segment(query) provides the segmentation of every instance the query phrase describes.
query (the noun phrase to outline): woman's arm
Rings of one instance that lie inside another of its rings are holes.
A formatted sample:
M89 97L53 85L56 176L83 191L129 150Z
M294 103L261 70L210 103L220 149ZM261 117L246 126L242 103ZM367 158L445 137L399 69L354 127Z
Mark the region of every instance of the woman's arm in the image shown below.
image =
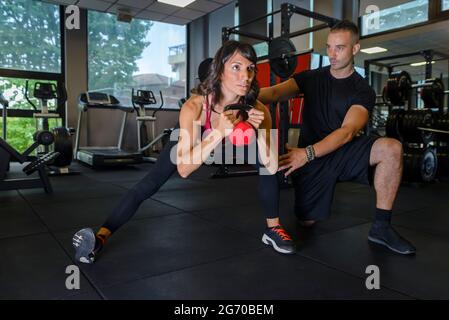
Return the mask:
M274 133L277 131L272 131L272 122L271 115L267 107L259 101L257 100L254 107L259 110L264 112L264 118L262 122L259 127L258 134L257 142L259 147L259 157L261 164L263 164L270 173L271 174L275 174L278 169L278 150L277 135L270 136L272 132Z
M202 106L201 97L196 96L191 98L185 103L181 109L180 118L180 134L177 149L177 170L181 177L186 178L200 167L208 158L210 154L222 140L226 133L226 129L232 129L235 118L233 119L232 111L221 113L218 127L212 130L204 140L201 139L201 121L199 120Z

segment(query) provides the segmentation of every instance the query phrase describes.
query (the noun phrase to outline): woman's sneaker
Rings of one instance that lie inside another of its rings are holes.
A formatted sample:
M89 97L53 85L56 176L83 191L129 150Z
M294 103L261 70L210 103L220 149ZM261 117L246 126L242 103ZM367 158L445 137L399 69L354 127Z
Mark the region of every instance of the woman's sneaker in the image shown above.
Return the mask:
M94 233L91 228L82 229L75 233L72 239L72 243L76 251L75 255L75 259L80 262L84 263L91 264L95 261L95 256L94 249L95 251L96 238Z
M278 225L278 226L267 228L264 233L262 238L262 242L267 245L272 246L277 252L285 254L291 254L295 253L295 246L293 242L291 237L290 237L282 226Z

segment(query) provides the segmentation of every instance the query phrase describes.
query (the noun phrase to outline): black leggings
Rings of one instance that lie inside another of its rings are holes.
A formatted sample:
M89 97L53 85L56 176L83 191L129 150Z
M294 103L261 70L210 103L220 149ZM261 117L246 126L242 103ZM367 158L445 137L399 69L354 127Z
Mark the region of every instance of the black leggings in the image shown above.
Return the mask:
M156 193L172 175L177 169L177 165L171 162L170 155L172 147L176 147L177 141L169 141L165 146L163 150L159 156L157 161L152 167L148 174L131 189L125 194L118 205L107 219L103 226L113 233L128 221L129 221L136 212L141 203ZM279 215L279 181L277 175L266 175L259 174L258 192L264 213L266 218L277 218ZM257 156L255 168L259 169L259 162Z

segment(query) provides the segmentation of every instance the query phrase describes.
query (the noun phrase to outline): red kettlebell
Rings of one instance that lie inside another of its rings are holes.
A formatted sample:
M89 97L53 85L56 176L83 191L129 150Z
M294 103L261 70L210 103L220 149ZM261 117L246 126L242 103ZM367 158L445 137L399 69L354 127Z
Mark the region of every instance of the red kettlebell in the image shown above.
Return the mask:
M251 144L254 138L255 134L254 128L247 121L241 121L235 126L233 131L228 137L231 143L236 146L239 147L246 145ZM250 105L246 104L242 104L236 103L238 104L233 104L229 105L224 108L225 111L230 110L239 110L239 113L241 113L245 120L248 118L248 111L254 108Z
M254 129L251 124L245 121L241 121L235 126L233 131L228 137L231 143L236 146L239 147L251 144L254 138L255 134Z

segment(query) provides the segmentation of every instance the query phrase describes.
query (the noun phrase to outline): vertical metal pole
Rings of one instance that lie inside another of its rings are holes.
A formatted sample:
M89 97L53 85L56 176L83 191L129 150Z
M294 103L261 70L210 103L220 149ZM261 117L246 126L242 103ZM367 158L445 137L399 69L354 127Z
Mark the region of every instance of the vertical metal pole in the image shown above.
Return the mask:
M370 64L368 60L365 60L364 64L365 72L365 78L369 85L372 85L373 81L371 79ZM369 120L365 128L365 135L368 136L371 134L370 129L372 126L373 119L372 118L373 115L371 114L369 118Z
M285 101L280 103L280 108L279 129L278 131L280 136L279 149L279 155L285 154L285 144L288 143L288 134L290 125L289 108L289 101ZM287 36L290 32L290 20L293 13L291 9L291 4L283 3L281 6L281 36ZM285 187L288 186L288 179L282 174L281 187ZM287 79L281 79L281 81L285 81Z
M136 121L137 127L137 138L138 149L137 147L138 152L142 152L142 147L140 133L141 124L140 126L140 120L138 120Z
M124 111L123 119L122 122L119 137L118 145L118 149L121 150L122 148L123 143L124 135L125 126L127 118L127 111Z
M366 59L364 63L365 73L365 78L371 86L371 83L372 85L370 74L371 76L370 67L370 62L367 60Z
M277 105L277 103L271 103L270 106L270 112L272 120L273 126L274 129L276 126L276 121L275 123L277 111L276 113ZM273 20L274 20L273 16L270 16L268 24L268 37L273 40L274 34L274 29ZM274 74L270 70L270 86L272 86L276 84L275 82L275 78Z
M280 103L280 122L279 126L280 144L280 154L285 154L285 145L288 141L289 119L289 114L288 109L289 105L288 101ZM290 8L291 5L287 3L283 3L281 6L281 36L287 36L290 32L290 19L292 15L292 12ZM282 82L287 79L281 79Z
M2 107L2 126L3 124L2 132L2 136L5 141L6 141L7 137L7 113L8 103L5 99L5 101L1 103ZM2 98L1 94L0 96L0 100Z
M190 24L187 24L186 29L186 83L184 89L184 95L182 96L186 97L188 96L188 92L191 90L190 85L190 67L191 69L190 63L191 65L190 56ZM139 147L140 149L140 144Z
M75 159L76 159L80 160L78 158L79 142L80 144L81 131L80 133L81 127L82 115L84 111L79 108L78 112L78 119L76 132L75 139L75 144L74 151Z
M222 43L224 43L229 40L229 31L227 27L223 27L222 30Z
M426 61L426 67L425 71L426 79L428 79L432 78L432 69L433 51L431 50L428 50L424 51L424 57Z
M292 15L292 12L290 8L291 5L287 3L283 3L281 6L281 36L285 36L289 34L290 32L290 19Z
M449 113L449 94L447 94L443 97L445 97L444 100L447 99L447 103L446 103L448 110ZM448 60L448 71L447 75L448 75L447 81L448 87L449 89L449 58ZM444 111L444 106L443 109Z

